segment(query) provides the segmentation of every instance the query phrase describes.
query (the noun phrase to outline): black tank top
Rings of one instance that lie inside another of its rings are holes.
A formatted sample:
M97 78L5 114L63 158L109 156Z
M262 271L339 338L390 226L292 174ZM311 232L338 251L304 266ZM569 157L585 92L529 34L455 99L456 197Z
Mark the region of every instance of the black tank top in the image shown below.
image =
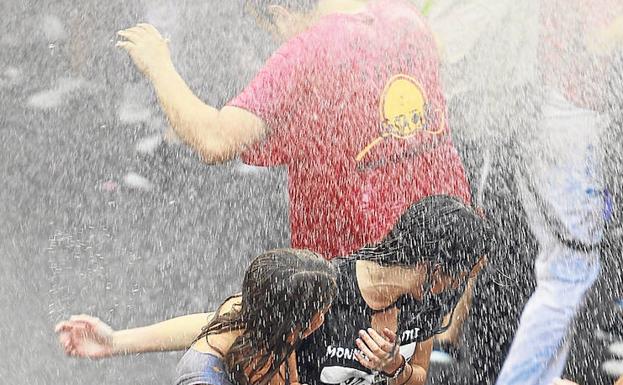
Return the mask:
M354 354L358 350L355 343L359 330L365 330L371 326L371 318L374 312L365 302L358 287L355 268L356 259L338 259L333 261L338 271L337 284L338 292L331 308L325 316L325 322L315 333L304 341L297 354L300 382L311 385L332 384L357 385L373 384L379 382L380 378L358 363ZM438 297L428 297L426 307L421 301L407 300L398 300L395 306L399 309L398 334L401 340L400 353L408 360L414 355L416 344L431 338L442 323L443 316L453 309L460 296L453 295L452 298L445 297L447 305L440 305Z

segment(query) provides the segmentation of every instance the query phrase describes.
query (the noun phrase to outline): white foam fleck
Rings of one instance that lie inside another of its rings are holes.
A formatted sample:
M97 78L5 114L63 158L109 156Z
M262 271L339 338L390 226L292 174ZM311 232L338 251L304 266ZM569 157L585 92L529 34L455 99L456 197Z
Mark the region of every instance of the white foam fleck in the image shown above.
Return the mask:
M134 172L129 172L131 173L126 174L123 179L124 183L127 187L139 189L140 190L149 191L153 190L154 186L152 182L151 182L146 178Z
M155 151L162 142L162 135L158 134L142 138L136 145L136 151L141 154L148 155L154 153Z

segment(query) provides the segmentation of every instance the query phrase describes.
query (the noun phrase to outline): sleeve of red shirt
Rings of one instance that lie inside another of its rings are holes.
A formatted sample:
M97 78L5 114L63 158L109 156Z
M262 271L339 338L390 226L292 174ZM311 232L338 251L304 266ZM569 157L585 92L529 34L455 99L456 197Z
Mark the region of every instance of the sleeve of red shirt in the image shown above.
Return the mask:
M297 112L293 109L296 102L302 96L297 94L298 83L302 80L301 74L305 65L305 52L301 47L303 39L295 38L283 45L279 50L275 52L256 76L244 90L227 105L240 108L255 114L267 124L268 134L265 140L249 148L242 154L242 158L245 163L261 166L269 166L287 163L288 158L289 133L291 114Z

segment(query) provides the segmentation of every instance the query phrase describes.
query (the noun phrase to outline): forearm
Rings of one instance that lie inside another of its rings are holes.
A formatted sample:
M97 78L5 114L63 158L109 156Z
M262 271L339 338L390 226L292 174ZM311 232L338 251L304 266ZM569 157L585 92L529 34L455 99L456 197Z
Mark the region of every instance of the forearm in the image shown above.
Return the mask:
M195 95L171 63L163 66L149 76L152 83L160 104L171 126L182 140L200 154L207 163L218 163L227 160L236 155L235 150L230 138L220 129L219 118L219 110L206 104Z
M151 352L156 352L182 350L187 349L201 332L202 327L207 324L209 318L211 318L213 313L202 313L179 317L144 327L117 331L113 333L113 355L120 355Z
M403 373L395 381L394 385L424 385L426 382L428 369L430 360L430 356L432 351L433 340L432 338L416 345L415 353L411 360L408 362L408 366L404 372L411 371L410 373Z
M392 385L423 385L426 383L427 375L427 371L422 367L418 365L407 362L403 371L397 378L393 380Z
M453 313L447 315L444 319L444 324L450 321L450 315L453 315L452 322L448 329L443 333L437 336L437 340L454 344L458 343L463 324L469 316L469 312L471 307L475 278L470 278L466 288L454 310Z

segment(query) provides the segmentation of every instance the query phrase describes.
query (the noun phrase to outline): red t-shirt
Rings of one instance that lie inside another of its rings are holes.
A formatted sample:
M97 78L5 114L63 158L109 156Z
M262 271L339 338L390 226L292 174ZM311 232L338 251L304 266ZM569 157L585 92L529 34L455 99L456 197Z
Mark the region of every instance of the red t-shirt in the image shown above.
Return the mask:
M242 159L249 164L264 166L287 165L288 174L292 247L312 249L329 257L344 255L383 238L401 214L413 203L431 194L450 194L469 204L471 195L462 164L452 144L446 116L446 107L439 80L437 53L434 40L425 20L415 7L403 0L372 1L365 12L354 14L335 14L322 18L310 29L287 42L274 54L247 88L228 104L250 111L264 120L270 131L267 139L247 150Z

